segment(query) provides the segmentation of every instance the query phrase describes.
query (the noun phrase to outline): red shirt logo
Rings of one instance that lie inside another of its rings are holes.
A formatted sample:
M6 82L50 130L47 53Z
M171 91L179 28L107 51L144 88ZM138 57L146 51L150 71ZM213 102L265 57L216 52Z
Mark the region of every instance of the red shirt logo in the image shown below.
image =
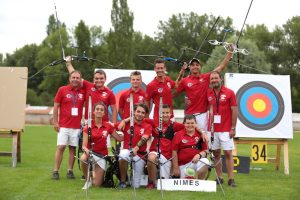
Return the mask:
M103 98L107 97L108 94L105 92L103 92L102 95L102 97L105 97Z
M144 97L143 96L139 96L138 99L139 102L142 103L144 99Z
M143 135L144 133L144 128L141 128L140 131L140 135Z
M187 87L192 87L193 83L189 83L191 82L187 83Z
M107 137L107 131L103 131L102 133L103 137Z
M171 89L171 83L169 82L167 82L167 86Z

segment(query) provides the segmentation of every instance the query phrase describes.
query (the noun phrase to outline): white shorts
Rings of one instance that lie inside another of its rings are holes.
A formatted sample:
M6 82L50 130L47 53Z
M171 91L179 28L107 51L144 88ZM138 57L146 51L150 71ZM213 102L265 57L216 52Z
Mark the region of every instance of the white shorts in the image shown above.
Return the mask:
M212 150L216 150L220 149L227 150L232 150L234 149L234 145L233 138L230 138L229 133L230 132L215 132L214 135L214 140L212 144L211 143ZM207 135L209 139L209 146L211 142L211 136L210 138L211 133L209 132L207 132Z
M93 154L93 156L92 154L93 158L95 161L99 166L101 168L105 171L106 171L106 160Z
M57 136L57 145L62 145L78 147L78 143L79 137L78 137L80 133L80 129L66 128L60 128L59 132Z
M208 121L208 117L207 112L204 113L196 115L198 114L194 114L195 118L196 118L197 126L205 131L207 131Z
M206 158L201 158L197 163L193 163L191 162L187 163L184 165L179 166L180 168L180 178L184 178L186 177L185 170L187 168L191 168L195 170L195 172L198 172L202 167L210 165L209 164L209 160ZM194 175L197 176L197 174Z
M170 160L167 160L161 153L160 158L160 163L162 164L161 167L161 177L167 179L171 178L170 177L170 173L172 164ZM148 153L150 154L154 154L157 155L157 152L151 151L153 152Z
M134 172L134 177L133 184L132 186L136 187L134 188L139 188L141 184L142 175L144 175L144 169L146 162L137 155L133 157L133 160L136 162L133 162ZM119 160L124 160L128 162L130 162L131 161L130 152L128 149L122 149L121 151L120 149Z

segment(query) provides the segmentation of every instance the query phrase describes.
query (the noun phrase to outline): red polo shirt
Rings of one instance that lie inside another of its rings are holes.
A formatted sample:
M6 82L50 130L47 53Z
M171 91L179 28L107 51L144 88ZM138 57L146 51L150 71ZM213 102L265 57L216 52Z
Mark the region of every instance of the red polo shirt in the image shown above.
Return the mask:
M194 147L197 143L201 138L201 137L200 133L195 130L195 133L191 136L190 136L187 134L185 129L176 133L175 137L173 139L172 146L172 150L177 151L178 157L178 162L179 166L183 165L192 161L192 160L195 155L200 153L200 152L208 149L207 144L203 142L201 144L201 150L198 150L194 148L192 148L193 145Z
M217 132L230 132L232 124L232 114L231 107L233 106L237 106L236 97L234 93L231 89L227 88L223 85L220 90L220 91L219 95L215 94L213 89L210 88L207 93L207 97L209 104L210 105L208 106L213 105L213 111L214 115L219 114L221 117L221 123L214 123L214 131ZM218 98L219 99L218 114L217 111L217 103L216 99ZM210 130L210 126L208 126L209 131Z
M66 86L63 86L59 88L56 94L55 99L55 103L59 103L60 104L59 111L59 126L65 128L69 128L80 129L81 125L82 113L85 96L84 90L80 89L82 88L76 89L72 88L71 84ZM78 115L76 116L72 116L72 108L78 108Z
M92 110L94 105L94 104L100 101L102 101L107 107L107 108L112 105L115 105L116 103L115 95L113 93L110 89L104 86L104 88L99 90L95 88L94 84L88 81L84 80L83 83L83 89L85 90L86 94L86 99L85 97L86 102L85 107L85 119L89 118L88 117L88 103L89 95L91 95L92 99ZM107 111L103 119L106 121L108 121L109 120L108 113Z
M150 138L152 131L152 126L144 120L141 123L141 124L134 123L134 134L132 140L132 148L134 148L140 140L142 136L149 136L149 138ZM130 123L127 123L125 127L123 132L124 134L124 149L130 149L129 142L130 144ZM147 145L145 143L139 150L139 152L146 152ZM116 125L117 126L119 123L116 124Z
M154 109L154 113L153 118L156 120L158 120L159 116L159 106L160 96L164 97L163 98L163 104L167 104L170 106L172 113L171 119L173 117L173 113L172 94L172 90L175 86L175 83L170 77L166 76L164 82L159 82L156 77L147 85L146 92L146 100L150 102L152 98L152 100L155 106Z
M140 88L136 91L134 93L131 87L130 89L126 90L120 97L119 102L119 108L123 109L123 113L121 117L123 119L125 119L129 117L130 115L130 93L133 92L133 100L133 104L145 103L145 99L146 93Z
M114 126L107 122L103 122L102 126L98 128L95 124L94 120L92 120L91 132L92 134L92 142L94 143L93 150L95 152L99 154L106 155L108 154L107 145L107 138L108 134L112 134L114 130ZM86 125L83 131L84 133L84 134L88 135L88 126ZM88 141L88 149L91 149L90 144Z
M172 156L172 141L164 137L162 137L160 140L160 151L164 156L166 159L170 159ZM150 147L150 151L154 151L157 152L158 135L158 124L156 123L155 127L152 133L154 138L152 142ZM173 123L173 128L174 134L179 131L184 129L184 125L182 123L174 122ZM168 122L163 122L162 127L162 131L164 136L166 135L166 132L168 128L171 124L172 122L170 121Z
M189 99L190 103L186 105L185 114L189 114L202 113L207 111L207 98L206 94L209 87L209 83L210 73L205 73L207 74L202 74L198 77L191 75L183 79L182 79L177 88L177 92L179 93L185 91L186 95Z

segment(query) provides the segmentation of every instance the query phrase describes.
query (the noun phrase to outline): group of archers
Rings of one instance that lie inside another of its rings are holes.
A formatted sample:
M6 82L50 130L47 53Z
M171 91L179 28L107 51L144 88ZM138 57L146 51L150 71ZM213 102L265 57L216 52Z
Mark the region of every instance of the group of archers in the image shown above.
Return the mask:
M232 52L227 52L226 56L214 70L208 73L201 74L202 67L199 60L194 58L183 65L176 81L167 76L165 62L161 59L156 59L154 65L156 76L147 86L144 92L141 87L142 75L140 71L133 71L130 75L131 88L124 92L119 99L119 105L116 105L115 95L105 84L107 74L102 70L94 71L93 83L83 79L82 75L72 65L70 56L66 57L66 66L69 72L69 84L58 89L54 102L54 128L57 133L57 145L54 168L52 174L52 179L59 180L59 172L65 148L69 147L69 154L67 178L74 179L73 167L75 160L75 153L81 126L81 121L83 114L86 120L88 116L88 100L90 95L92 100L91 142L88 138L88 125L84 126L83 133L82 154L79 160L84 161L88 159L92 144L92 155L96 162L93 173L93 183L86 181L83 190L92 186L102 186L106 168L106 160L102 157L108 155L107 140L108 135L124 143L118 155L120 174L119 189L128 187L126 179L129 162L134 162L133 179L130 185L136 188L140 187L145 165L147 165L148 175L148 182L147 189L152 189L156 187L157 179L157 163L161 164L160 173L162 178L167 179L171 177L187 178L186 168L192 168L196 179L204 179L208 170L208 164L214 161L217 175L216 184L223 184L221 154L224 153L228 176L227 182L230 187L236 187L233 175L233 160L232 151L234 147L233 139L237 120L237 106L235 94L232 90L222 85L222 79L220 74L226 67L232 56ZM185 91L185 115L183 123L175 122L173 114L172 98ZM149 118L149 106L152 101L154 108L153 120ZM86 162L81 162L81 166L84 176L87 177L87 167ZM130 123L130 95L134 105L131 119L135 123ZM184 71L188 65L190 73L187 77L183 77ZM162 112L158 112L161 96L163 101ZM112 117L110 122L108 115L108 107L111 108ZM209 161L208 156L211 152L214 156L213 161ZM117 114L123 119L117 123ZM161 131L158 131L159 124L162 120ZM131 124L133 124L134 130L130 131ZM118 134L120 130L124 135ZM85 105L85 113L82 112ZM157 147L160 140L159 149ZM233 49L234 45L229 47Z

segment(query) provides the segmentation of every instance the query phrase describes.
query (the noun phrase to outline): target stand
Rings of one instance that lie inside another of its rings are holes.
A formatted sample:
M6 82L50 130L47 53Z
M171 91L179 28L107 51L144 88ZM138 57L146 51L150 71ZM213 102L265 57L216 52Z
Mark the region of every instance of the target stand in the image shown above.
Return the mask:
M279 171L280 167L281 153L281 146L283 145L284 173L285 175L289 175L289 165L288 146L288 140L286 139L258 139L240 138L236 138L234 139L235 149L232 155L237 155L237 144L252 144L252 146L254 146L253 144L264 143L262 144L271 145L276 145L276 158L265 158L267 159L265 163L269 162L274 163L275 163L275 170L278 171ZM257 150L260 154L262 149L263 148L259 148L259 145L257 145ZM254 159L252 155L250 158L253 163L253 161Z
M16 167L17 162L21 162L21 134L22 130L10 130L0 129L0 138L12 138L12 151L10 152L4 151L0 152L0 156L11 156L12 158L12 167Z

